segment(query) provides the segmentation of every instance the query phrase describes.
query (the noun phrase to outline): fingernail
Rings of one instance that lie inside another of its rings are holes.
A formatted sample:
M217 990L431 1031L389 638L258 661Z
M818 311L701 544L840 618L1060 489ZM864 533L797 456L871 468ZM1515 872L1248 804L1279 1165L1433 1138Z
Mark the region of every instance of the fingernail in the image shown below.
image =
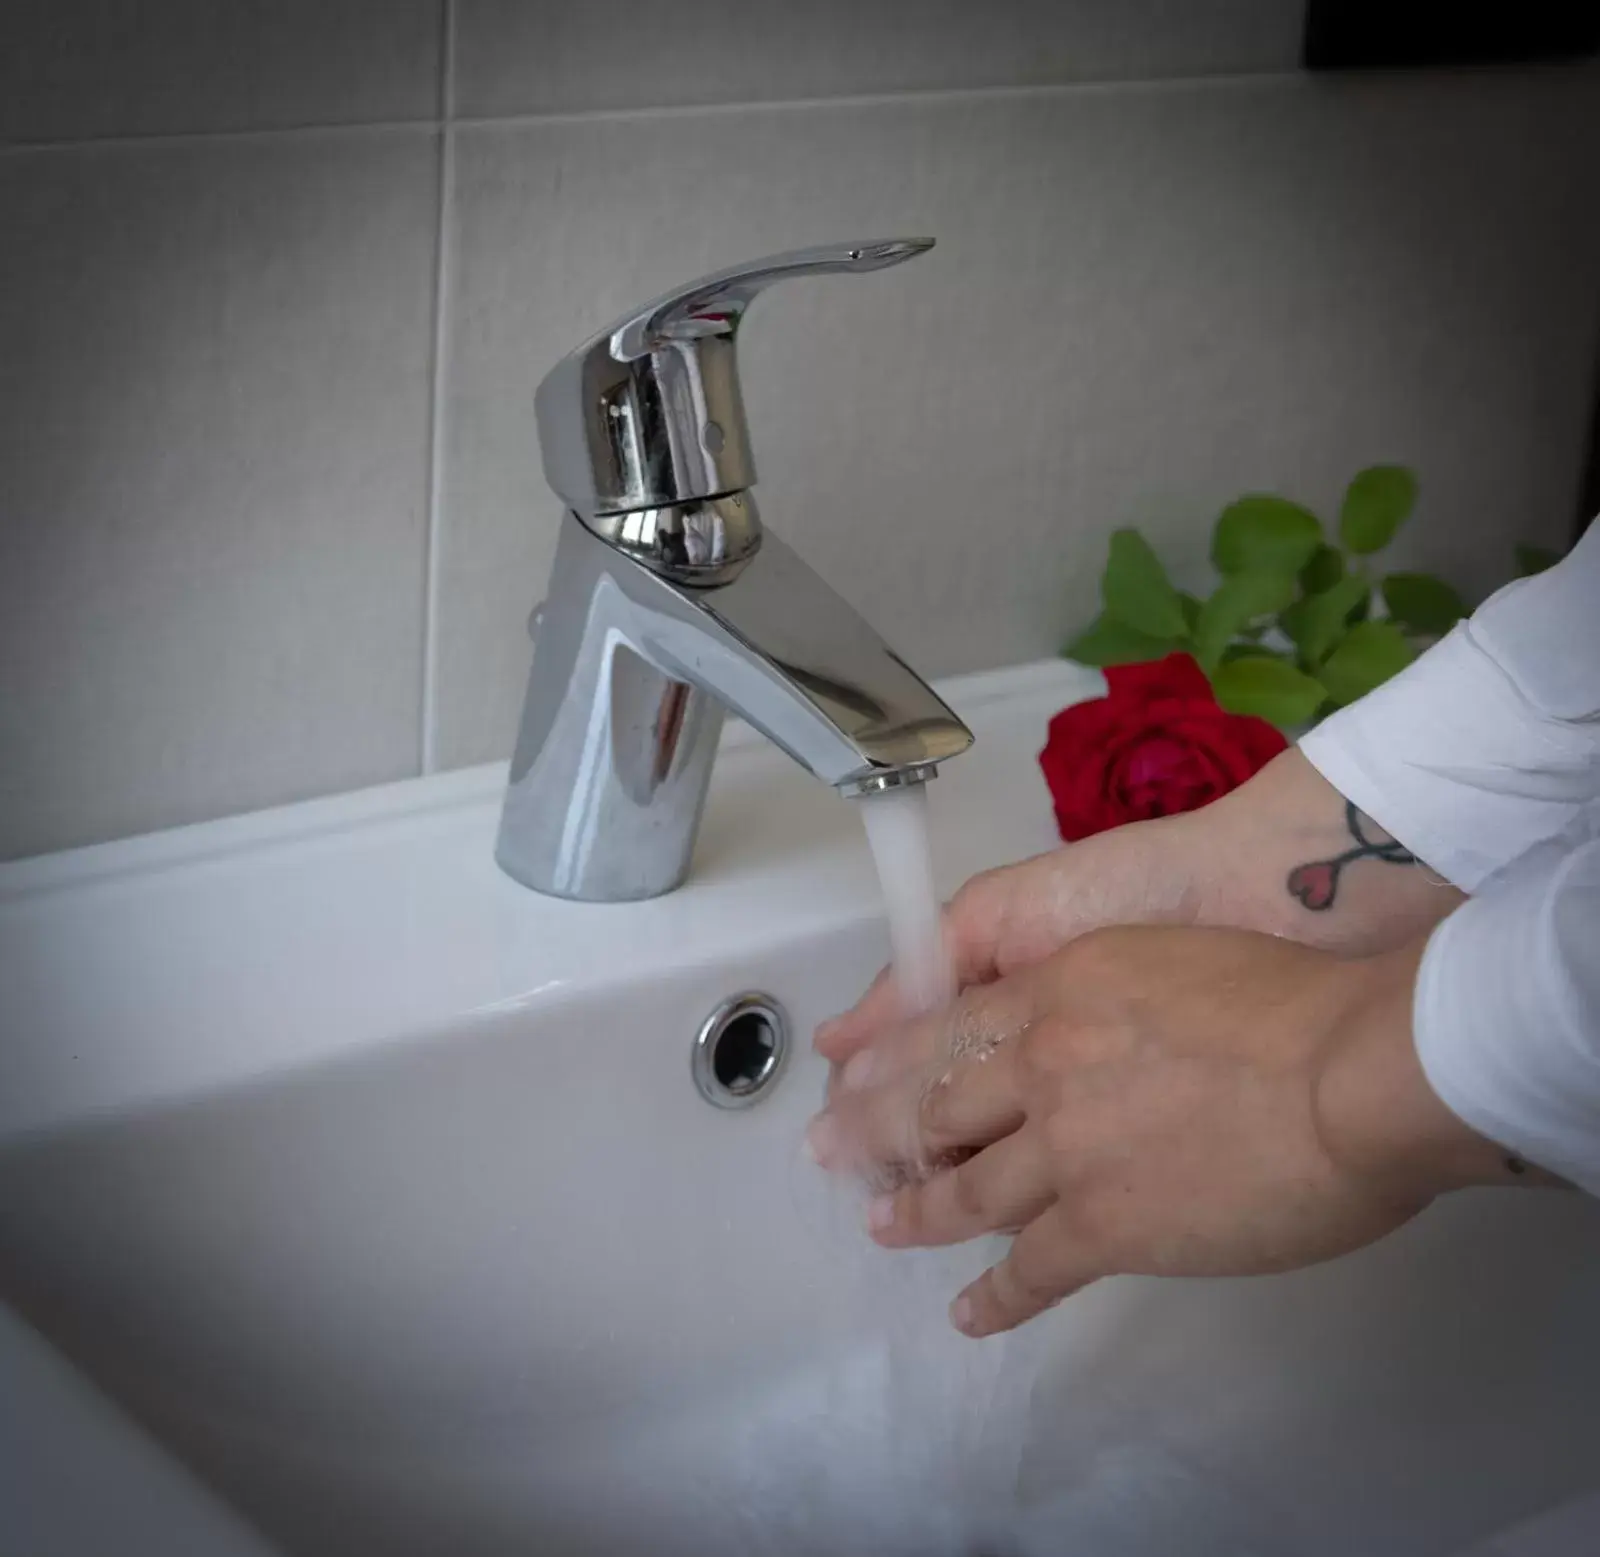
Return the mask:
M956 1298L950 1307L949 1314L952 1325L962 1333L970 1333L973 1320L973 1313L971 1301L965 1294Z
M866 1225L869 1232L881 1232L892 1224L895 1215L894 1196L887 1194L872 1198L866 1209Z
M813 1160L820 1166L827 1166L838 1145L838 1128L835 1120L824 1112L816 1116L806 1128L806 1148Z
M877 1060L873 1051L865 1048L849 1059L842 1068L840 1075L841 1085L847 1090L860 1089L871 1081L877 1069Z

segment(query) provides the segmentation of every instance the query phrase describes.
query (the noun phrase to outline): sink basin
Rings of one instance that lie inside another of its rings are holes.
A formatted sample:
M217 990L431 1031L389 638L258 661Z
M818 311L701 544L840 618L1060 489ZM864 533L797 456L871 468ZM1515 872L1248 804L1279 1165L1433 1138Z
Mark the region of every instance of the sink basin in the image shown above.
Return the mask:
M491 854L503 769L477 769L0 869L0 1298L286 1554L758 1553L1453 1553L1600 1489L1600 1207L1579 1197L1492 1192L1455 1196L1379 1247L1314 1271L1255 1281L1105 1281L1006 1342L970 1344L941 1327L945 1302L994 1247L895 1257L867 1247L851 1194L807 1164L798 1141L824 1085L809 1030L857 994L887 950L874 878L853 810L747 732L729 730L691 881L667 899L628 905L564 904L532 895L499 874ZM941 688L979 737L930 792L942 885L1053 843L1048 803L1033 762L1049 713L1098 687L1091 673L1051 663L960 679ZM690 1051L708 1013L745 990L773 997L795 1034L791 1058L753 1107L716 1109L695 1089Z

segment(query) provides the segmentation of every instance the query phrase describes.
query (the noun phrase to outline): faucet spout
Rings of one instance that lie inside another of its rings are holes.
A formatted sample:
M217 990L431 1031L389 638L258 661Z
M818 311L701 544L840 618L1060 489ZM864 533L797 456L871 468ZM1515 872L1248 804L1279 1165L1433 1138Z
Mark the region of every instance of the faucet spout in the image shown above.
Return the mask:
M670 578L629 556L570 514L564 524L543 617L501 824L497 857L504 870L524 884L558 896L608 901L657 895L680 883L688 868L725 709L738 714L824 782L848 792L922 780L971 744L971 732L856 612L769 530L731 579L705 586Z
M713 695L825 783L848 790L877 776L919 769L928 777L937 764L969 748L971 731L850 605L769 530L757 557L732 583L711 590L684 590L679 597L693 613L683 637L674 618L660 620L650 637L657 661Z

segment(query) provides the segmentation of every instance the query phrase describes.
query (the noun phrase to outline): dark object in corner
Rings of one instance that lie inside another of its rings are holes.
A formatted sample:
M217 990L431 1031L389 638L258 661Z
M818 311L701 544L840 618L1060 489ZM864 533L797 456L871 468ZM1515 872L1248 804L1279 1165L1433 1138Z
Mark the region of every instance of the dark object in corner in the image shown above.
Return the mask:
M1308 0L1302 62L1307 70L1320 71L1481 65L1580 58L1600 51L1600 5L1591 0L1529 0L1477 7L1450 0Z

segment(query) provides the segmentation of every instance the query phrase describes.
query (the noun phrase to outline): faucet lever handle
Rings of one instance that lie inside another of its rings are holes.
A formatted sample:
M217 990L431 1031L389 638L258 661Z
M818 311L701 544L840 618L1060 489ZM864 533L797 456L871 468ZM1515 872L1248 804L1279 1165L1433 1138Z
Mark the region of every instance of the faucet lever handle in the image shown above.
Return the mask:
M632 361L676 343L735 333L745 310L756 295L777 282L796 277L838 273L865 273L898 264L934 247L932 238L912 238L817 246L774 255L714 273L664 295L618 321L609 331L611 353L619 361Z
M535 407L546 476L553 489L583 520L693 503L742 491L755 481L733 343L745 309L758 293L780 280L808 275L870 272L899 263L933 247L933 239L915 238L828 245L771 256L698 279L624 315L560 361L537 387Z

